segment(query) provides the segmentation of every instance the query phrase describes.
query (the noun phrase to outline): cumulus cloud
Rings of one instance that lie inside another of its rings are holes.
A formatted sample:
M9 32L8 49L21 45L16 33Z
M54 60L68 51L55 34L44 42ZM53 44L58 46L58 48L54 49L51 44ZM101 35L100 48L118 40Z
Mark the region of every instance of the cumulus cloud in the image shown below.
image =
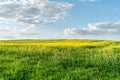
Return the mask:
M39 34L33 26L31 26L20 30L17 32L15 32L16 36L22 36L26 37L27 35L27 37L36 35L40 35Z
M71 8L72 6L73 8L73 4L59 2L47 0L3 0L5 1L0 1L0 21L15 21L27 23L33 25L45 25L55 23L57 20L62 19L67 15L67 14L66 10Z
M0 28L0 35L1 33L0 39L17 39L28 38L40 35L40 34L37 30L36 28L38 27L30 26L23 28L19 28L19 29L15 27L11 27L7 26L3 28Z
M14 39L14 36L0 36L0 39L4 39L9 40L10 39Z
M81 2L95 2L100 0L78 0Z
M68 35L112 35L117 34L115 35L120 34L120 22L102 22L100 23L88 24L88 26L84 28L76 29L78 28L66 28L64 31L65 34Z
M0 32L11 32L11 29L7 26L4 28L0 28Z

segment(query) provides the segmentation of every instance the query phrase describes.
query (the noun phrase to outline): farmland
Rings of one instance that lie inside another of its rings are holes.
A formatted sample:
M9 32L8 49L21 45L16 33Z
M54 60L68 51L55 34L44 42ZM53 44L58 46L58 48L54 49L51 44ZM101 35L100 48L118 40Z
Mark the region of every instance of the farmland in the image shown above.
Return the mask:
M99 40L89 40L86 39L82 40L6 40L0 41L0 80L120 80L120 41Z

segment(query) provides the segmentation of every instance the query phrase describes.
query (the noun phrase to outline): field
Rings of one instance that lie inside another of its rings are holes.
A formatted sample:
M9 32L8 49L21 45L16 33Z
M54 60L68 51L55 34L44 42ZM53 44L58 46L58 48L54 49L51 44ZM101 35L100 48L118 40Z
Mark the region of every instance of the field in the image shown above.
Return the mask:
M10 40L6 41L0 41L0 80L120 80L120 41L99 40L98 40Z

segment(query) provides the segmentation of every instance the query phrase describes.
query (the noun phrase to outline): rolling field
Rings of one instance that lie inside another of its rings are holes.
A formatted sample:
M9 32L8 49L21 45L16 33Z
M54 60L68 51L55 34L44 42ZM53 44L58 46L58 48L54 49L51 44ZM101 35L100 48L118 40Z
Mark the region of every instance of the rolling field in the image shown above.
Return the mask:
M7 41L0 41L0 80L120 80L120 41L116 41L98 40L9 40Z

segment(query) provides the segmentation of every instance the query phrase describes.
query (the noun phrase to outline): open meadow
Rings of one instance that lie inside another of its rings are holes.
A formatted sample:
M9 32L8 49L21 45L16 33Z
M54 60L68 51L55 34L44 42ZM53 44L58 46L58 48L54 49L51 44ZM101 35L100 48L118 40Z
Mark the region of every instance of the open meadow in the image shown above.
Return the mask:
M99 40L98 40L2 40L4 41L0 41L0 80L120 80L120 41Z

